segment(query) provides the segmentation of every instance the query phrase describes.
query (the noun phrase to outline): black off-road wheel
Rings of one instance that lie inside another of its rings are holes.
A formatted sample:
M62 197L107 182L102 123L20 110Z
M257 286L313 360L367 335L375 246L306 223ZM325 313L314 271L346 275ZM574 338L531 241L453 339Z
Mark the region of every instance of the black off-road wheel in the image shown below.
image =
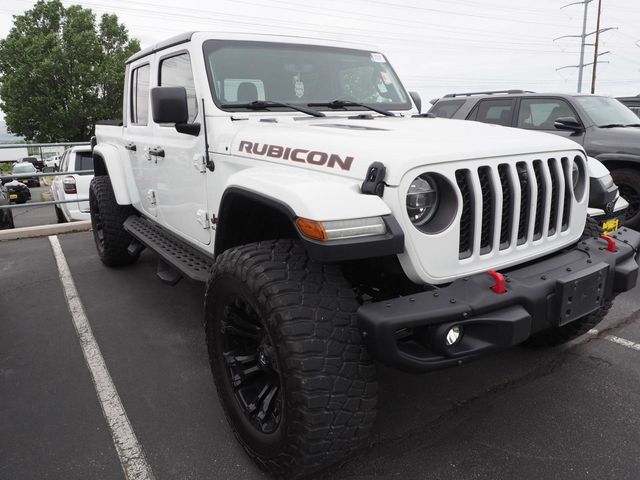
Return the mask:
M123 229L123 222L136 211L129 205L124 206L117 204L109 176L98 176L91 180L89 192L90 213L93 233L98 253L101 260L105 265L112 267L131 264L137 260L138 256L133 256L128 253L127 249L132 240L131 235Z
M297 241L279 240L251 244L227 250L215 261L207 287L205 304L206 334L212 372L225 413L239 442L258 465L279 478L300 478L342 462L366 444L375 416L377 385L375 365L361 344L356 317L358 302L355 294L337 266L314 263Z
M621 169L615 169L611 171L612 178L619 189L620 195L629 203L629 207L626 209L623 224L628 227L636 230L640 230L640 171L629 168L623 168Z

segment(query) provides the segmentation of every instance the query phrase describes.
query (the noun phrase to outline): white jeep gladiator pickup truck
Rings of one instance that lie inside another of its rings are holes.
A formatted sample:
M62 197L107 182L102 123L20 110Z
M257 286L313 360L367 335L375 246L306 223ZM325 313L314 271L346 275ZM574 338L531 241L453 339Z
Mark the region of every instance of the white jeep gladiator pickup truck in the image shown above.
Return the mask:
M553 135L416 114L417 96L408 94L382 53L323 41L283 37L198 32L177 36L136 54L127 61L122 122L97 126L93 149L95 176L90 189L90 210L98 254L106 266L133 264L145 247L158 253L158 277L172 285L184 276L206 283L206 335L212 372L225 413L240 443L259 465L279 477L298 478L340 462L366 444L376 412L376 361L407 371L421 372L460 364L494 350L521 344L554 345L578 336L601 320L617 293L631 289L637 283L639 234L623 227L614 235L601 237L587 220L588 158L579 144Z

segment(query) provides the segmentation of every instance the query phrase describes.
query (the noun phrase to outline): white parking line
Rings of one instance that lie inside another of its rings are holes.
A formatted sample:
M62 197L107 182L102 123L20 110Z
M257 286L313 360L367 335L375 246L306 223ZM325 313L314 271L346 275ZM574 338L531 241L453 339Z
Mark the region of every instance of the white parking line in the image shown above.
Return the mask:
M97 343L94 337L57 236L49 236L66 299L87 365L90 371L102 410L109 426L114 444L124 473L127 480L154 480L154 476L144 454L142 447L133 430L107 368Z
M612 335L608 335L604 337L604 338L609 341L623 346L637 351L640 351L640 344Z

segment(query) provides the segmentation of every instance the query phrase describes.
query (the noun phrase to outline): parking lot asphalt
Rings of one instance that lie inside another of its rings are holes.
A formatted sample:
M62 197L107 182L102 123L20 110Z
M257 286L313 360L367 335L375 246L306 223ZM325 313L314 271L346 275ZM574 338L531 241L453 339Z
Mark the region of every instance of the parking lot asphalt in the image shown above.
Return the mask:
M57 220L53 205L40 206L32 205L13 209L14 223L16 228L42 225L55 224ZM50 193L52 189L48 186L30 188L32 199L26 203L31 205L35 202L52 200Z
M329 479L401 478L406 479L636 479L640 470L640 381L640 351L608 340L610 335L640 344L640 288L619 296L611 312L598 328L600 332L557 349L511 349L460 367L416 376L380 367L380 402L371 446L342 467L320 476ZM155 276L155 255L145 251L136 265L110 270L98 261L90 232L60 236L60 242L89 322L128 417L156 479L266 479L238 446L222 413L209 370L203 328L203 285L184 280L174 287L163 285ZM48 238L0 242L0 479L98 479L125 478L76 335Z

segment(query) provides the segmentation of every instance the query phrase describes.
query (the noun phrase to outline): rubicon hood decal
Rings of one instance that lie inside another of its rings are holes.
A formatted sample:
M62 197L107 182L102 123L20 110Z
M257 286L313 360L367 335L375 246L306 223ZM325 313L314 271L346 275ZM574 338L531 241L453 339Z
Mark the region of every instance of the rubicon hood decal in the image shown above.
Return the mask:
M260 143L243 140L240 140L238 148L239 152L260 156L278 159L290 160L294 162L304 163L349 171L354 160L354 156L342 156L332 153L315 150Z

